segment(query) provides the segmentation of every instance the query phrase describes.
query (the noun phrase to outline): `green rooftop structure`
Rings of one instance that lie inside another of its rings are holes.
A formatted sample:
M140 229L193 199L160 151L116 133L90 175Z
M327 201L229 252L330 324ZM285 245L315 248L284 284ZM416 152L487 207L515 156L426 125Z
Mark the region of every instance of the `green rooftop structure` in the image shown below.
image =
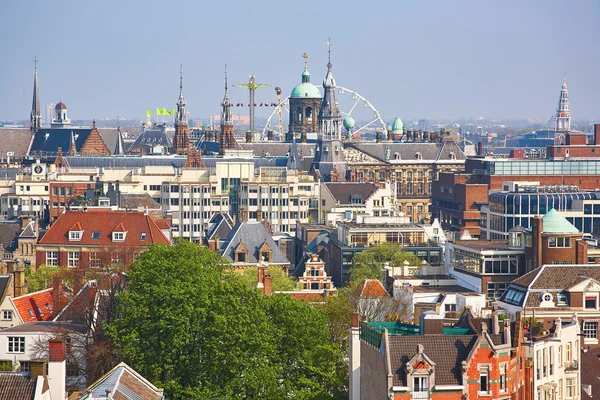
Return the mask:
M402 133L403 129L403 124L402 120L398 117L393 121L392 126L392 133L396 134L401 133Z
M296 98L321 98L321 95L317 87L310 82L310 74L306 66L302 74L302 82L294 87L289 97Z
M580 233L579 230L557 211L553 208L543 216L543 228L542 233L549 234L573 234ZM530 226L527 231L531 231L532 229Z

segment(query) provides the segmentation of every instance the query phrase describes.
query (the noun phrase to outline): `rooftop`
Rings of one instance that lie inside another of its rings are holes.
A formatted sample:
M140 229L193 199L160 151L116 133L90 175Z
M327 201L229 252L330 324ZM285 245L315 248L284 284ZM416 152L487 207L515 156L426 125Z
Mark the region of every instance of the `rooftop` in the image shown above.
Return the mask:
M492 250L503 251L511 250L520 251L524 251L521 249L512 249L510 248L507 240L457 240L453 242L454 245L463 247L477 251L494 251Z

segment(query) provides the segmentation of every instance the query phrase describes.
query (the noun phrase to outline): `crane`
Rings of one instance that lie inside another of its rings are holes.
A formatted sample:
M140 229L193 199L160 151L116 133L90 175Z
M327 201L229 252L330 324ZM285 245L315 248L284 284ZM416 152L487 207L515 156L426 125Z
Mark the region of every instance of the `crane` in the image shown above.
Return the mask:
M251 75L247 84L235 84L234 86L250 90L249 91L249 97L250 105L249 103L250 111L250 128L253 136L255 131L255 101L254 103L255 95L255 90L271 86L270 84L257 84L255 81L255 76Z

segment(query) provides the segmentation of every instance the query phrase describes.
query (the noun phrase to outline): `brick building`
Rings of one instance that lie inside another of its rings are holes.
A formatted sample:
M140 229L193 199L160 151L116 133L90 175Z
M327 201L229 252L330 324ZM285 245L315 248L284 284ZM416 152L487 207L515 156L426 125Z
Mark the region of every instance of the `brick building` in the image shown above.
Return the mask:
M170 244L170 240L165 236L155 220L150 214L143 212L110 211L105 209L91 210L67 211L62 213L39 241L36 248L36 266L47 265L88 268L114 264L129 265L139 253L144 251L150 244Z

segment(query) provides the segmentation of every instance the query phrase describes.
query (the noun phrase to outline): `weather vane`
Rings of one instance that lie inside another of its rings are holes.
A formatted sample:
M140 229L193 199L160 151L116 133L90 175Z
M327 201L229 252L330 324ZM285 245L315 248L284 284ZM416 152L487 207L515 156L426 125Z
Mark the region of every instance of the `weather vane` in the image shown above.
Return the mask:
M307 69L307 63L308 55L305 51L302 56L305 60L305 69Z

